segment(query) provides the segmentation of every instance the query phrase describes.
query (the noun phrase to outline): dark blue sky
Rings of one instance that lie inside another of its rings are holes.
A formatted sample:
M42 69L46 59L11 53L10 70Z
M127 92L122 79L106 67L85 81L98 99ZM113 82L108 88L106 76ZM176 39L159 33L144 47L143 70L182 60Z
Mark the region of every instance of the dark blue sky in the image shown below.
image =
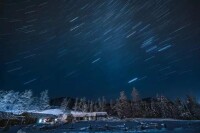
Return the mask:
M200 97L200 32L199 1L197 0L133 0L61 0L57 1L53 0L4 0L0 2L0 88L4 90L17 90L22 91L26 89L31 89L37 94L43 90L48 89L51 97L69 96L76 97L85 96L89 98L95 98L100 96L104 96L108 98L115 98L121 90L125 90L128 94L135 86L143 97L155 96L157 94L162 94L172 98L179 96L181 97L190 94Z

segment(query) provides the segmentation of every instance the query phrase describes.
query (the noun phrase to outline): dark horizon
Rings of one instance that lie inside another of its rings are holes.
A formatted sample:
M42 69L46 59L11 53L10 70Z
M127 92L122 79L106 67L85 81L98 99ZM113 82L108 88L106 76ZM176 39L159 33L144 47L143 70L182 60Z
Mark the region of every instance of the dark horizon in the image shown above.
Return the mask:
M91 1L87 0L80 1L68 0L55 1L51 0L42 1L38 0L32 1L23 0L19 1L11 0L4 0L0 2L0 90L9 90L22 91L30 89L37 95L44 90L48 90L51 98L67 96L72 97L85 97L93 99L103 96L110 99L119 97L119 91L125 91L128 97L133 87L137 89L142 97L153 97L160 94L172 99L179 97L183 98L187 95L194 95L200 102L200 37L200 19L199 14L200 8L200 2L197 0L192 1L188 0L177 1L171 0L151 0L147 1L143 0L134 0L130 1L116 0Z

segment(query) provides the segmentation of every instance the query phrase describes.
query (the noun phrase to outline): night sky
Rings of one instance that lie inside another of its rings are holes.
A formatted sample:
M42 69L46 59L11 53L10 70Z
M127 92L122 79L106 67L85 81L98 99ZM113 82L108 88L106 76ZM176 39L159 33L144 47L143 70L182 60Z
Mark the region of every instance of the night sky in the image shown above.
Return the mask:
M0 89L22 91L26 89L31 89L36 95L47 88L51 97L59 97L63 96L95 98L102 96L109 98L116 98L123 89L128 96L134 86L143 97L147 97L156 96L156 94L162 94L170 98L181 97L190 94L200 97L200 6L199 0L56 0L0 0Z

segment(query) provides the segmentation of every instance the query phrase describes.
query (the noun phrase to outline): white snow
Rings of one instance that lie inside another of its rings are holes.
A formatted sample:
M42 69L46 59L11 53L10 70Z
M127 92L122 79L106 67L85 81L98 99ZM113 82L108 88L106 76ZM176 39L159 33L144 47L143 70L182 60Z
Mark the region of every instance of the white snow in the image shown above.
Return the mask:
M65 113L66 112L60 109L50 109L46 110L37 112L33 112L36 113L46 114L55 115L61 115Z

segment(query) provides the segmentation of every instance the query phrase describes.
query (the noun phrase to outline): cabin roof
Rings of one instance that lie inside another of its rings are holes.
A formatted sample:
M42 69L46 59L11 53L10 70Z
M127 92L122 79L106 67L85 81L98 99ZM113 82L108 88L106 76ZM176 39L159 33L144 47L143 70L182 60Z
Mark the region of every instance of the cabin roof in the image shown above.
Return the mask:
M72 112L71 114L75 117L79 117L92 116L106 116L107 114L107 112Z

